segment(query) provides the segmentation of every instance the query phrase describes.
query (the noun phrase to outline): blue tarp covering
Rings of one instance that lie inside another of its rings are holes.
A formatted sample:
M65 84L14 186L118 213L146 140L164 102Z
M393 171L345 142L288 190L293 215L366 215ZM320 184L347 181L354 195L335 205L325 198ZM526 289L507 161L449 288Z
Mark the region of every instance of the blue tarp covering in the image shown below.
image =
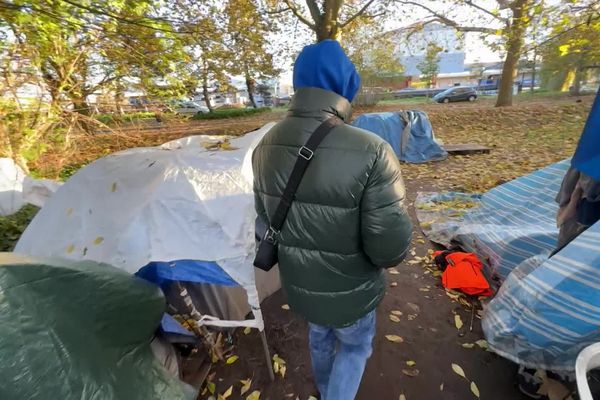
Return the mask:
M370 131L387 141L391 146L401 161L413 163L418 163L443 160L447 157L446 151L436 142L432 127L426 113L419 111L404 111L399 113L388 112L386 113L376 113L364 114L358 117L353 123L354 126Z
M152 262L139 270L136 275L146 280L156 284L162 287L166 284L175 281L198 283L205 283L229 286L239 286L217 263L197 260L179 260L170 262Z
M596 224L578 237L561 251L549 259L557 241L556 214L558 207L554 199L570 163L568 159L495 188L482 196L451 193L423 195L416 201L420 223L426 223L428 236L446 244L457 242L469 251L476 253L485 261L488 273L504 281L498 293L485 309L483 330L492 350L509 359L529 367L561 371L573 371L577 353L586 346L600 341L600 223ZM470 202L476 207L457 217L457 204ZM443 208L442 204L451 204L453 209Z
M589 116L577 149L573 158L573 167L599 181L600 181L600 88Z

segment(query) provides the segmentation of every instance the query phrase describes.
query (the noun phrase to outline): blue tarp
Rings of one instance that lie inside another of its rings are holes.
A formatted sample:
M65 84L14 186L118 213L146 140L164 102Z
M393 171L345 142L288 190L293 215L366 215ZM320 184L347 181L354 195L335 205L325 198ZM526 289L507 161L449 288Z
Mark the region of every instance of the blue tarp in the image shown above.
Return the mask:
M391 146L401 161L413 163L421 163L431 161L438 161L447 158L447 152L436 142L432 127L426 113L419 111L404 111L399 113L390 112L384 113L376 113L364 114L358 117L353 123L354 126L367 130L374 133L388 142Z
M422 195L416 202L420 223L426 223L428 236L442 243L456 242L469 251L477 253L485 262L487 274L500 278L503 283L495 298L486 306L482 325L490 349L515 362L529 367L561 371L572 371L579 351L588 345L600 341L600 222L594 225L554 256L548 259L557 242L556 214L558 207L554 199L571 161L566 160L495 188L481 196L451 193ZM474 207L461 216L457 213L458 204L471 202ZM453 205L453 210L439 206L445 204Z
M573 167L587 175L593 177L595 180L600 181L600 88L585 126L584 130L573 159Z

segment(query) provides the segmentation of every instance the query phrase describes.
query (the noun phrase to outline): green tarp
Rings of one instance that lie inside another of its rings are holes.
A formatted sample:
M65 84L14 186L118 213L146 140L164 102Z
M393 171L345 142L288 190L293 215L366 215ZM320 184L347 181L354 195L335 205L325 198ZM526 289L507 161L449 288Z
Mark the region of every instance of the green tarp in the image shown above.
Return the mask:
M7 400L59 399L64 400L111 400L190 399L189 388L166 372L153 355L149 344L158 325L165 308L165 299L158 288L113 267L93 262L71 262L62 260L32 259L9 253L0 253L0 399Z

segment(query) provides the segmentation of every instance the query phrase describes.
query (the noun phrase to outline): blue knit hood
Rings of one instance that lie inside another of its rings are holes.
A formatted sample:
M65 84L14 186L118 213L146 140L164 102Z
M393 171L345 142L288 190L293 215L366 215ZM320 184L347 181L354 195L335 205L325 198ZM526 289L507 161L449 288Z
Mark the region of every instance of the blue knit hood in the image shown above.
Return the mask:
M306 46L301 52L295 62L293 74L293 84L295 90L305 87L315 87L334 92L351 102L354 98L360 86L360 77L357 72L355 67L346 54L338 42L333 40L326 40L319 43Z

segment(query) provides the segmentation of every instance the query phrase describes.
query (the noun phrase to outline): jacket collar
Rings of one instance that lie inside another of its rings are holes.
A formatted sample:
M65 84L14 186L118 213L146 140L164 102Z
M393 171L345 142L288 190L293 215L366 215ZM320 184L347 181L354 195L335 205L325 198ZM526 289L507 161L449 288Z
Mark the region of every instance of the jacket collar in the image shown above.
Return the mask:
M301 88L296 91L290 104L288 115L292 116L325 119L334 114L346 122L350 119L352 110L350 102L345 98L331 91L312 87Z

